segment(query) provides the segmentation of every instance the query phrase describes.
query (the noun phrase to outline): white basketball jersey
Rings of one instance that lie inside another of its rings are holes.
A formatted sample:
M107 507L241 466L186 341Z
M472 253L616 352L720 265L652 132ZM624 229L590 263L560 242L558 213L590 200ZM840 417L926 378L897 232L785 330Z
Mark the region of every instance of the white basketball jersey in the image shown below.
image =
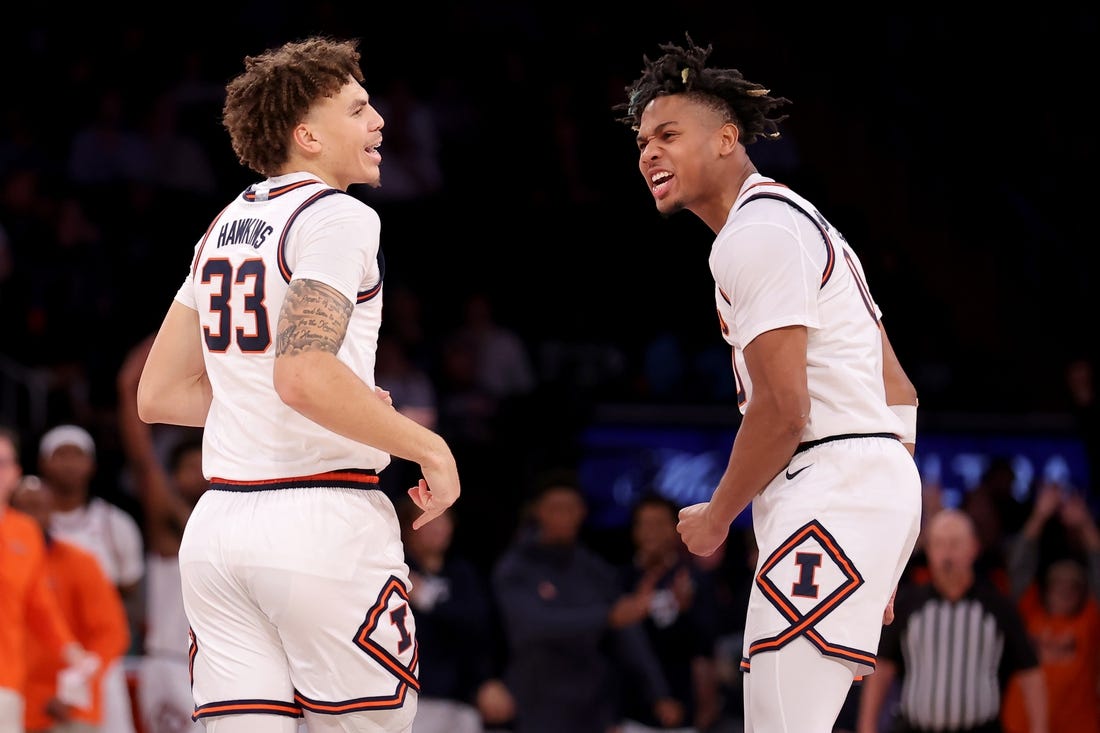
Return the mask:
M204 427L203 466L207 479L256 480L296 477L349 468L382 470L390 461L389 454L328 431L284 404L273 387L277 320L291 280L300 278L320 281L336 289L355 305L338 357L373 388L377 336L381 321L383 262L379 246L380 224L377 213L363 202L302 172L269 179L246 189L221 212L197 244L192 267L175 299L198 311L205 352L205 366L215 395Z
M878 323L881 313L868 288L860 261L844 239L809 201L772 179L755 173L747 180L712 247L709 262L715 282L716 305L724 339L733 347L733 364L739 407L743 414L752 396L752 384L744 358L744 348L763 332L798 324L808 328L808 384L811 403L809 420L803 432L802 442L849 433L902 433L901 420L887 407L883 377L882 343Z

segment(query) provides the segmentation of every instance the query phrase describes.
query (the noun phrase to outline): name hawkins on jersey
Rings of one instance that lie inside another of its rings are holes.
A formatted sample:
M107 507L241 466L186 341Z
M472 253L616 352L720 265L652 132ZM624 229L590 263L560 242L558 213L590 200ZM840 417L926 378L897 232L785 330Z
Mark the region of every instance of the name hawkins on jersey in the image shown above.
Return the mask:
M235 220L222 225L218 234L216 248L238 244L247 244L255 249L259 248L273 231L273 227L261 219L247 218Z

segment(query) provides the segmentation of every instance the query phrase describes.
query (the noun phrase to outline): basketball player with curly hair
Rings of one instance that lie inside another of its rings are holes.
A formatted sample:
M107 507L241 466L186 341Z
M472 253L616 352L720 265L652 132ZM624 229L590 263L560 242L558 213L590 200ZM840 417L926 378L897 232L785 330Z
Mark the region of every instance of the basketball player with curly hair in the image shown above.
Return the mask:
M441 436L398 412L373 377L381 318L384 266L378 213L346 191L353 184L379 185L383 121L364 87L357 42L314 36L245 58L245 69L228 84L222 117L238 160L263 177L230 200L196 244L192 262L151 348L137 388L137 408L142 421L203 427L203 467L210 484L189 515L178 551L183 599L189 625L195 713L210 733L295 733L303 716L310 733L410 730L419 688L415 620L409 605L409 580L395 507L377 483L392 454L420 465L423 477L408 492L419 510L414 529L440 516L460 495L455 457Z

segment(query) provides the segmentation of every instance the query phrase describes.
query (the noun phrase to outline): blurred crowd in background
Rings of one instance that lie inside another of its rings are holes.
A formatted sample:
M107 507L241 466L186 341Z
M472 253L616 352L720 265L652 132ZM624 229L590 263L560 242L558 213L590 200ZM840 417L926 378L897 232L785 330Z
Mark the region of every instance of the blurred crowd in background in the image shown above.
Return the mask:
M974 20L882 8L858 21L815 9L726 8L689 0L648 15L637 7L480 1L430 8L244 2L206 13L191 5L155 20L136 11L100 21L98 9L27 8L21 21L6 23L0 57L6 70L0 122L0 419L22 435L26 472L36 472L37 440L50 427L69 422L88 429L98 448L90 489L142 520L119 436L117 379L127 353L153 332L186 272L193 246L224 200L255 178L236 162L219 121L223 89L245 55L314 31L361 38L367 90L385 118L382 188L351 191L379 210L387 268L377 382L392 392L396 406L439 429L455 447L464 481L456 542L486 574L514 537L537 479L548 467L577 464L577 435L602 404L725 407L736 424L728 350L719 336L706 257L712 236L691 218L661 220L636 170L634 135L611 112L658 43L692 38L715 47L714 57L793 101L779 141L758 143L750 152L760 170L810 196L860 253L900 358L911 372L926 415L992 415L1071 431L1087 445L1095 475L1097 434L1093 376L1098 342L1091 286L1096 266L1090 187L1078 180L1096 161L1095 133L1077 107L1093 86L1081 70L1096 38L1096 9ZM386 478L396 496L413 474L397 461ZM620 542L600 546L626 562L631 549ZM737 572L747 568L738 544Z
M417 9L320 2L303 11L281 2L220 8L216 24L200 11L172 19L173 34L139 12L121 14L89 34L80 8L58 16L39 8L8 28L2 49L7 75L0 127L0 223L5 235L1 273L6 356L21 365L85 372L92 407L110 406L109 376L127 346L150 330L180 280L193 245L225 196L253 179L235 160L219 120L222 87L246 54L315 30L362 38L368 89L386 117L383 188L356 192L382 212L390 291L407 288L421 303L421 363L437 372L443 336L461 320L461 299L472 290L490 294L499 316L523 337L542 380L567 379L604 396L707 401L729 381L706 358L716 341L705 258L711 236L687 219L660 220L636 170L633 135L610 110L660 42L681 39L684 32L715 47L714 56L792 100L781 141L753 146L761 170L808 192L863 255L869 278L928 407L1026 412L1065 406L1064 367L1075 357L1095 357L1096 329L1082 328L1095 259L1085 210L1089 188L1073 182L1097 155L1094 135L1067 106L1088 87L1075 54L1084 54L1097 19L1087 8L1022 18L965 19L888 9L861 22L811 9L793 18L763 7L727 13L699 2L678 3L651 20L625 5L580 11L580 5L483 2L447 4L423 18ZM684 366L645 371L644 352L665 336ZM1048 53L1022 51L1057 42Z

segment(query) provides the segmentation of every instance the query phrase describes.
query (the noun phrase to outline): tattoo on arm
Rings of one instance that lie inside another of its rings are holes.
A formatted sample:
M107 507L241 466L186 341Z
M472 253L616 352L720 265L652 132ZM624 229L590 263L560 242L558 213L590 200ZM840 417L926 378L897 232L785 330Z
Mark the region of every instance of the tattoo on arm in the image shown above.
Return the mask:
M302 279L291 282L279 316L277 331L276 356L297 354L305 351L318 350L336 353L343 343L353 307L352 303L332 287L314 280Z

